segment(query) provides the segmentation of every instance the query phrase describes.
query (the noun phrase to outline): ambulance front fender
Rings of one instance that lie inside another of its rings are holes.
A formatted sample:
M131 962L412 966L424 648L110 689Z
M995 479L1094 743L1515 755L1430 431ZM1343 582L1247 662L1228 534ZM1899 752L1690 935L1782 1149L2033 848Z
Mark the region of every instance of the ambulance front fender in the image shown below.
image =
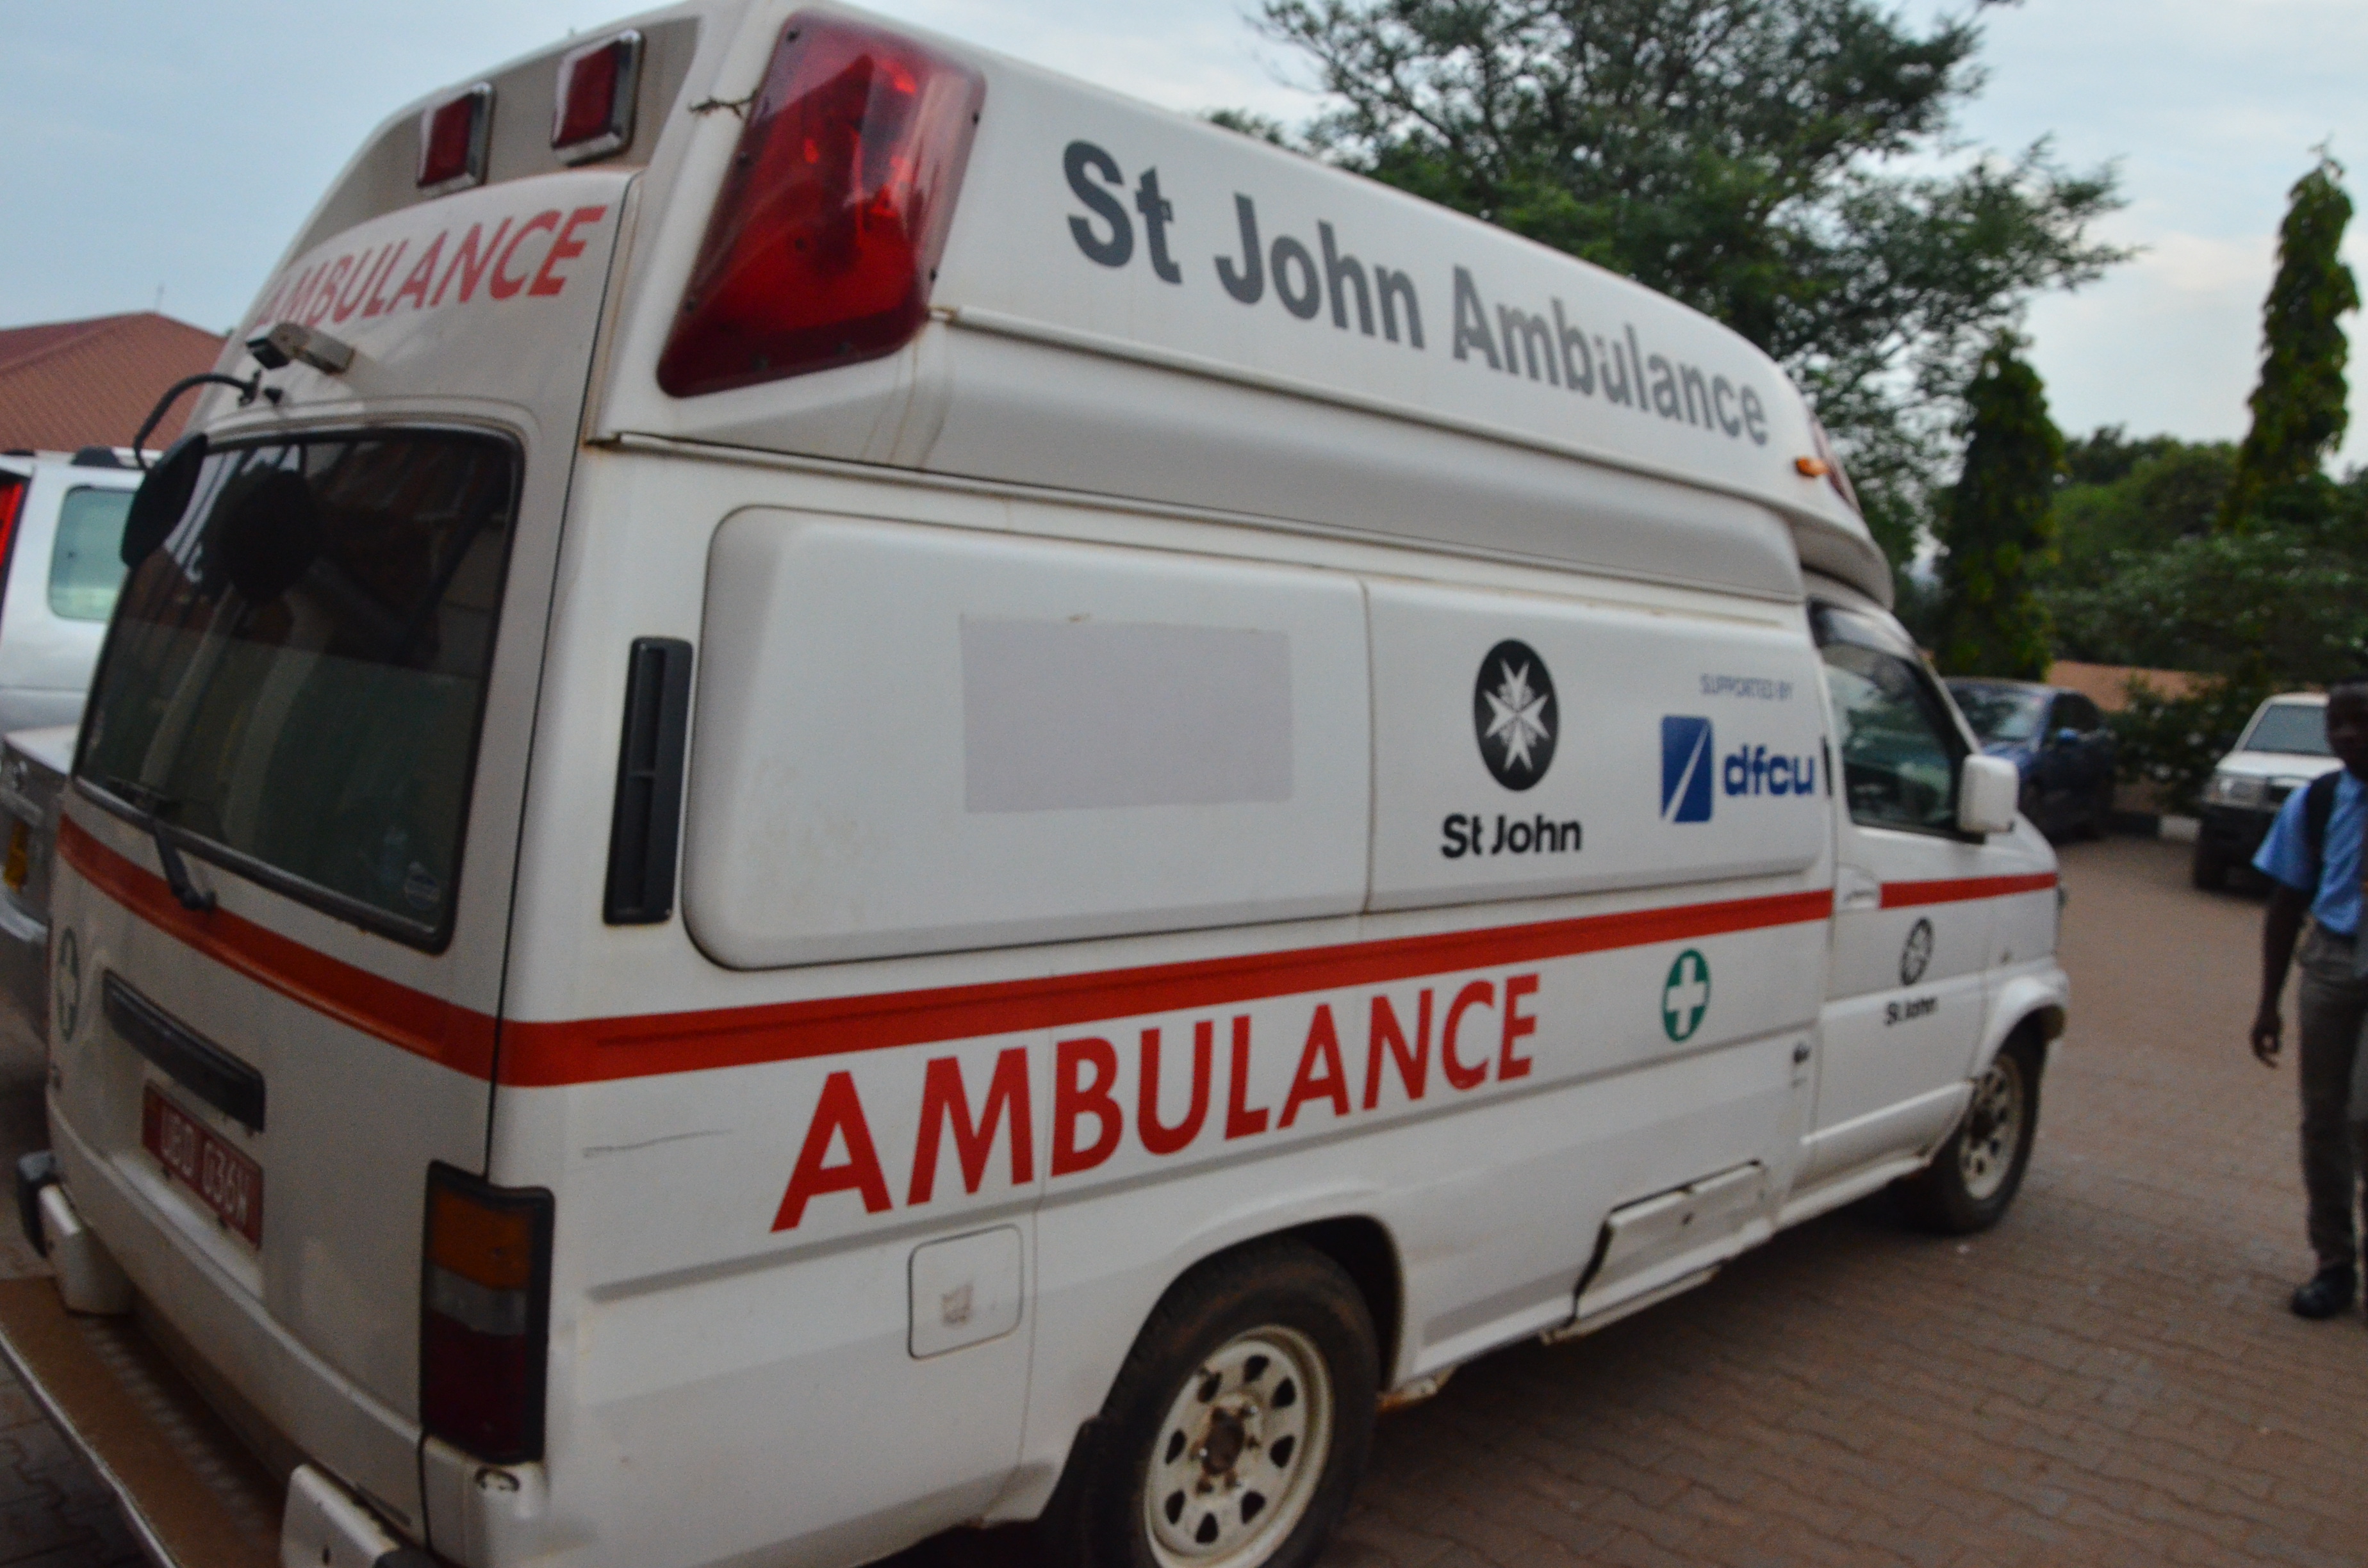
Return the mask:
M1970 1076L1977 1076L1986 1070L2016 1030L2026 1026L2034 1027L2043 1044L2053 1041L2064 1033L2069 1001L2069 979L2059 967L2042 971L2014 975L2004 980L1997 990L1980 1046L1972 1063Z

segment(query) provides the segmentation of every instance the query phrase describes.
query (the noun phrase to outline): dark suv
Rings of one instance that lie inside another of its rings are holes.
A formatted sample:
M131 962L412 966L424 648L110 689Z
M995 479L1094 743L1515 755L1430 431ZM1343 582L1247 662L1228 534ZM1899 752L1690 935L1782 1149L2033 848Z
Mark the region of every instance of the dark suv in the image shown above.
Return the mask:
M1945 683L1987 754L2014 761L2021 774L2021 811L2052 838L2083 832L2100 836L2110 828L2115 789L2114 741L2093 700L2078 692L2040 684L1960 676Z

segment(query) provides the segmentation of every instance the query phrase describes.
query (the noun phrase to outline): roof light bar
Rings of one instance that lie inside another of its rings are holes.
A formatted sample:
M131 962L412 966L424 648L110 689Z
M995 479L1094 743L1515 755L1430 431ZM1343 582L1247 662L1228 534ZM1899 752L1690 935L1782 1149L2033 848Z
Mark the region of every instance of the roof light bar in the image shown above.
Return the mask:
M882 358L901 349L919 331L985 90L981 74L908 38L840 17L806 13L791 17L756 94L723 183L673 331L658 361L657 381L671 396L689 397Z
M482 185L485 178L494 92L490 84L481 82L423 111L420 120L420 153L416 184L422 192L433 196Z
M575 165L607 157L631 142L643 38L638 30L628 29L599 42L573 51L563 57L558 71L552 145L564 163Z

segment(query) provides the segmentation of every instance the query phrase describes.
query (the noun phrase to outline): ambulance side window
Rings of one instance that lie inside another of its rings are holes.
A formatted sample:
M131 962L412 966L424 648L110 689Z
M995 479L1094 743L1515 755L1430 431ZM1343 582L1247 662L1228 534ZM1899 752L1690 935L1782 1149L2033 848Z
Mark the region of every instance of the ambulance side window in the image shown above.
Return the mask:
M1836 722L1842 779L1850 817L1861 825L1947 834L1955 832L1957 768L1964 747L1927 674L1901 640L1870 619L1819 606L1816 624Z

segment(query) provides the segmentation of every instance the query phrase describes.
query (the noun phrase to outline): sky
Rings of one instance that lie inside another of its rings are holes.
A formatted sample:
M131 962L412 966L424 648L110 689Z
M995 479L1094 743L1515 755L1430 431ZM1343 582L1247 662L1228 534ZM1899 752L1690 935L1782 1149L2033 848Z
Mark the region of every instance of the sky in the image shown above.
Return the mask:
M12 243L0 247L0 326L157 307L218 331L237 320L309 208L372 126L404 102L567 34L602 27L630 7L587 0L0 0L0 202ZM2324 140L2358 172L2349 185L2368 208L2368 6L2358 0L2029 0L1982 11L1988 85L1960 117L1969 144L2009 153L2044 136L2072 167L2117 162L2128 204L2100 233L2141 254L2095 286L2034 301L2026 324L2057 423L2075 433L2107 425L2196 439L2241 437L2257 360L2260 314L2287 191ZM872 8L1183 110L1244 106L1297 123L1320 106L1299 61L1247 24L1247 0L872 0ZM2338 460L2368 464L2368 403ZM2368 215L2348 235L2345 258L2368 278ZM1964 7L1906 0L1913 19ZM2354 381L2368 386L2366 354L2354 358Z

